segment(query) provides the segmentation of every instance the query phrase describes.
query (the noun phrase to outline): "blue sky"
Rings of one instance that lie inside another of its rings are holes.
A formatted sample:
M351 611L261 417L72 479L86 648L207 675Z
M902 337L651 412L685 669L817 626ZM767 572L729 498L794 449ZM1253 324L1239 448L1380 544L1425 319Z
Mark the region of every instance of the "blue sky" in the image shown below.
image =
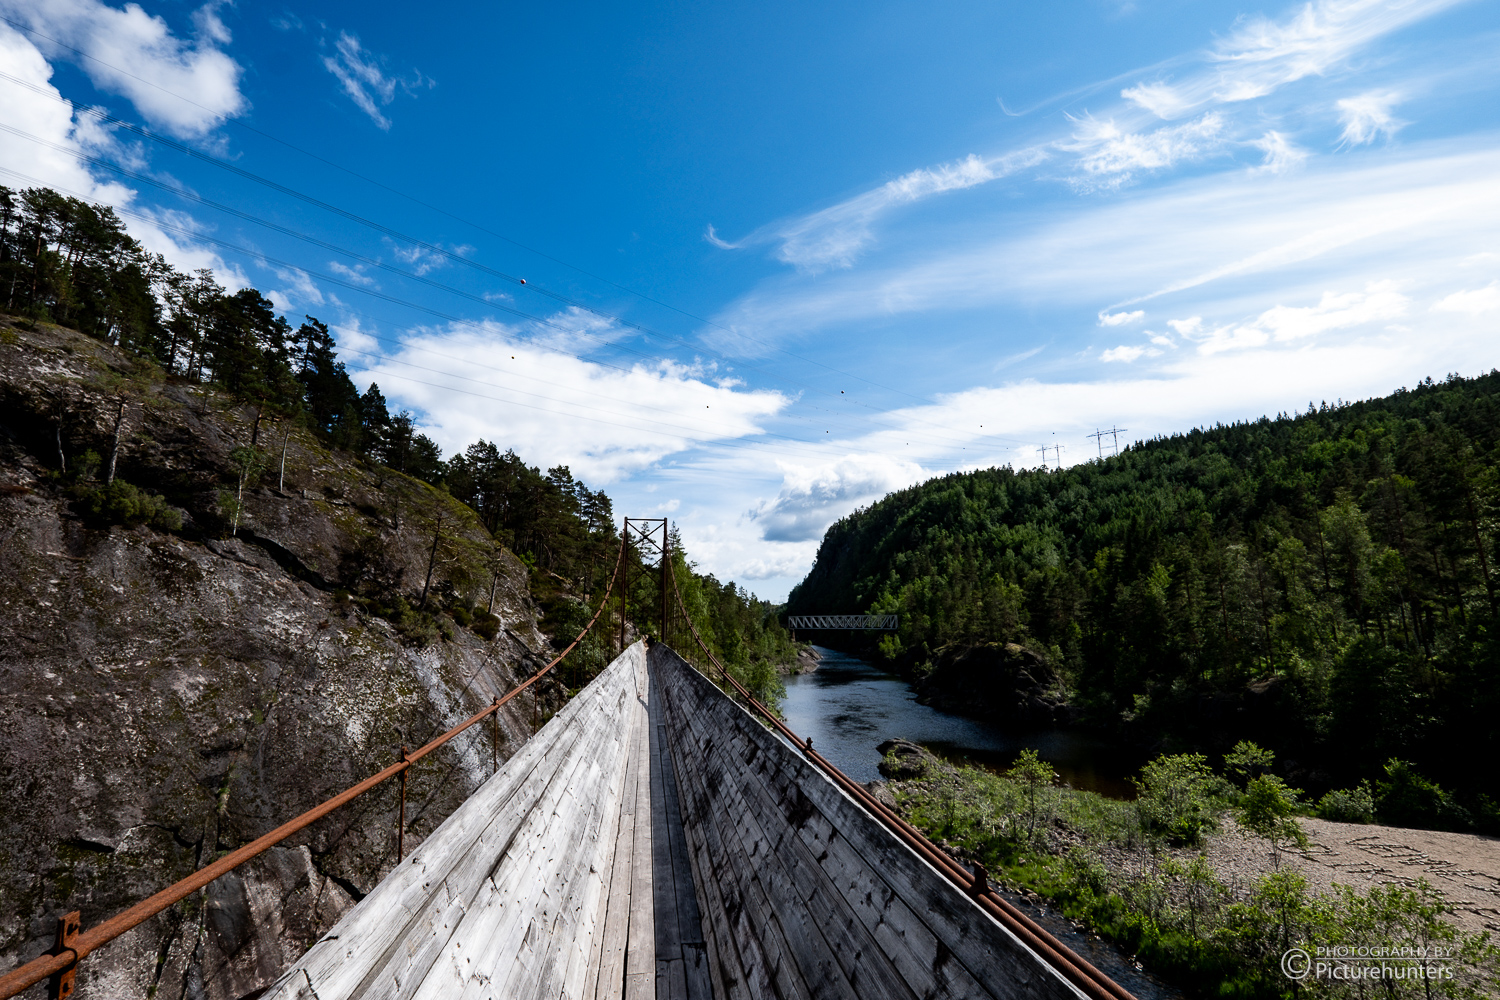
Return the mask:
M44 184L120 206L137 236L182 267L212 266L228 284L260 287L295 321L308 312L334 325L357 383L376 382L450 453L483 436L543 467L561 463L616 498L619 513L673 516L699 566L777 600L803 575L829 522L893 489L959 468L1039 465L1042 445L1070 464L1097 456L1096 429L1125 426L1127 440L1385 392L1452 371L1470 374L1500 365L1500 4L1438 0L1250 6L1224 3L585 5L111 5L100 0L0 0L0 184ZM91 108L144 125L181 149L102 122Z

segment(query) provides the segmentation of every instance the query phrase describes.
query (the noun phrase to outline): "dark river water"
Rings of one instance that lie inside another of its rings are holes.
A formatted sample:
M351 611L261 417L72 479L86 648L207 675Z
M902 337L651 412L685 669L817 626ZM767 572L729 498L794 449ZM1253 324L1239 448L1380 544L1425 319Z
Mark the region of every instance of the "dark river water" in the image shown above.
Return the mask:
M781 707L790 728L801 737L811 736L816 749L857 782L879 780L877 744L898 736L924 745L945 758L1001 770L1009 766L1023 748L1033 748L1073 786L1118 798L1134 798L1128 777L1140 763L1077 731L1014 732L919 704L908 683L859 659L830 649L814 646L823 658L816 672L786 678L787 696ZM1136 966L1135 961L1100 939L1081 931L1044 903L1007 890L1003 893L1065 944L1142 1000L1183 1000L1184 994Z
M1134 798L1128 778L1135 764L1108 746L1080 732L1069 730L1017 732L919 704L909 683L862 660L831 649L814 647L823 657L817 671L786 678L787 696L781 706L789 726L800 736L812 736L815 748L855 780L865 782L879 779L877 745L890 738L904 738L923 745L943 757L1003 771L1024 748L1034 748L1070 785L1118 798Z

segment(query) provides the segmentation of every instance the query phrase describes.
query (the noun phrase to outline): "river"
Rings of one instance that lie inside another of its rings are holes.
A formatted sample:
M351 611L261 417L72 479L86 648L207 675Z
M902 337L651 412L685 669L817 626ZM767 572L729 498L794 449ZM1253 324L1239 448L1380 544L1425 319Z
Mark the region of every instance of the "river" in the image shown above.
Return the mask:
M909 683L862 660L829 648L813 647L823 657L816 671L786 678L787 695L781 706L789 726L800 736L812 737L815 748L852 778L861 782L879 780L877 744L897 736L923 745L944 758L1002 770L1011 764L1022 749L1031 748L1053 765L1067 784L1117 798L1134 798L1129 778L1131 759L1081 731L1061 729L1027 732L1009 731L998 726L945 712L919 703Z
M790 728L800 736L813 738L813 747L853 779L862 782L879 780L877 744L896 736L922 744L947 759L968 762L998 770L1008 767L1023 748L1035 748L1041 758L1050 762L1069 785L1117 798L1134 798L1128 778L1134 760L1074 729L1019 733L919 704L909 683L860 659L831 649L814 646L822 659L816 671L786 678L786 697L780 706ZM1138 967L1134 960L1099 938L1081 930L1044 902L1004 889L1002 893L1065 944L1142 1000L1184 1000L1184 994Z

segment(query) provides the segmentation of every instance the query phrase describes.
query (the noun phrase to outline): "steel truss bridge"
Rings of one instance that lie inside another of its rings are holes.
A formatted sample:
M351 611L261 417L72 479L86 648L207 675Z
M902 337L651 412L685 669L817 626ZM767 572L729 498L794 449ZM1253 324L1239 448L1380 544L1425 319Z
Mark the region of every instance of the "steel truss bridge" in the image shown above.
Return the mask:
M813 629L841 630L893 630L898 628L898 616L894 614L867 615L848 614L846 615L817 615L789 616L787 620L789 628L806 630Z

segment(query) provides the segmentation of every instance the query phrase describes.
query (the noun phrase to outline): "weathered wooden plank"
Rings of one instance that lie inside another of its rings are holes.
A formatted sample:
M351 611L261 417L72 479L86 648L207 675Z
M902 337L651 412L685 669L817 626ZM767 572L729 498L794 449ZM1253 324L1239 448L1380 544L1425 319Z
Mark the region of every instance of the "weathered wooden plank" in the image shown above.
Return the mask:
M656 936L653 893L651 799L651 788L649 758L649 723L639 727L635 751L639 756L642 768L637 787L632 857L630 909L625 968L624 1000L647 1000L654 995L654 981L656 964L655 943Z
M809 908L806 895L830 894L835 890L819 870L809 872L815 883L799 890L772 843L788 825L788 817L779 810L745 794L747 783L754 784L752 764L760 749L746 744L735 729L715 728L713 746L707 746L709 717L697 712L678 721L683 733L705 749L706 764L720 770L718 814L723 817L726 833L737 837L745 869L759 893L752 892L749 897L762 903L767 924L779 928L798 973L810 994L823 1000L852 995L913 1000L909 992L897 989L893 992L856 990L838 953L846 950L845 963L857 964L863 951L871 952L867 959L881 958L874 945L828 937L839 928L822 926L819 917L826 919L833 909L831 901L820 914ZM877 973L874 985L884 985Z
M491 994L510 997L522 997L548 966L558 960L557 944L550 932L565 894L569 873L577 871L576 859L582 851L596 812L603 808L593 788L602 772L597 760L585 760L543 808L533 809L529 844L524 852L516 854L502 879L491 879L495 887L486 909L467 915L460 933L466 932L469 921L478 918L473 937L478 954L472 958L476 968L486 970L484 979L470 978L462 997L479 997ZM611 742L607 727L592 719L590 725L600 732L601 742Z
M810 995L763 888L756 878L753 860L745 857L743 846L732 827L733 819L724 814L719 797L724 778L716 750L714 733L686 738L689 744L682 758L686 763L684 776L693 787L686 822L706 834L711 884L716 887L740 953L741 965L753 994L765 996L801 997Z
M567 763L554 774L518 829L491 859L488 869L477 874L478 887L420 983L408 995L461 995L466 985L491 979L497 970L511 971L517 954L529 949L526 920L547 904L545 881L556 859L547 835L548 825L570 794L570 789L588 770L604 747L611 745L611 734L605 726L585 726L585 735ZM610 712L618 711L625 701L624 690L611 684L601 687L600 694L610 694ZM595 711L604 708L596 700Z
M672 883L676 954L682 958L682 990L687 1000L708 1000L712 995L698 896L683 830L681 809L675 775L675 765L668 747L667 730L659 693L655 693L651 701L650 723L653 737L653 765L657 779L654 789L659 792L662 829L656 834L667 843L666 857ZM662 1000L663 992L658 988L658 1000Z
M513 971L518 954L526 953L531 943L527 931L539 908L547 906L546 882L553 859L547 839L548 820L569 796L568 786L591 765L587 755L580 755L573 767L560 770L479 888L412 996L461 996L470 989L493 978L496 970Z
M475 849L485 851L484 840L494 841L526 811L532 787L542 788L547 776L567 758L583 734L573 720L588 705L572 704L506 762L506 766L434 832L417 851L305 956L281 981L287 984L300 975L324 998L364 994L385 976L385 967L402 952L412 952L410 937L442 930L442 916L454 903L448 881ZM268 995L277 995L281 982ZM610 688L607 680L600 693Z
M704 941L702 964L706 966L712 995L718 1000L742 1000L753 995L747 987L743 966L721 899L711 884L711 873L706 838L689 817L688 789L684 784L684 771L674 770L679 797L679 810L682 816L685 847L699 910ZM664 706L670 699L670 693L664 689L659 699ZM675 756L676 749L670 739L667 746Z
M725 870L724 854L714 824L702 820L714 807L713 799L701 780L701 748L681 740L683 752L679 758L684 765L678 773L683 805L684 827L690 845L696 884L700 887L709 919L705 922L720 978L715 980L716 992L735 997L770 998L778 995L773 985L771 968L774 958L766 955L767 942L743 933L742 909L731 877ZM663 703L671 712L679 692L669 683L662 688Z
M630 890L632 874L638 787L645 762L632 752L627 759L619 809L620 815L612 858L612 871L598 966L593 976L596 983L594 996L602 1000L615 1000L623 995L626 953L630 923ZM628 746L633 748L639 745L639 732L645 723L636 692L632 686L628 716L630 720Z
M586 949L579 949L564 979L562 996L593 999L597 993L601 958L605 937L605 927L618 850L619 831L627 789L629 770L628 752L634 727L639 724L639 714L628 701L618 723L620 730L617 737L622 753L611 788L605 827L600 836L597 866L597 894L593 901ZM574 964L581 960L581 969Z
M761 759L757 768L743 768L737 773L734 788L740 808L759 823L776 864L767 864L761 871L770 880L776 881L779 896L801 902L808 923L820 933L849 990L859 997L916 1000L917 992L905 982L887 953L859 919L849 901L797 835L797 829L819 816L796 785L777 780L780 773ZM737 757L751 749L740 734L734 734L730 747Z

